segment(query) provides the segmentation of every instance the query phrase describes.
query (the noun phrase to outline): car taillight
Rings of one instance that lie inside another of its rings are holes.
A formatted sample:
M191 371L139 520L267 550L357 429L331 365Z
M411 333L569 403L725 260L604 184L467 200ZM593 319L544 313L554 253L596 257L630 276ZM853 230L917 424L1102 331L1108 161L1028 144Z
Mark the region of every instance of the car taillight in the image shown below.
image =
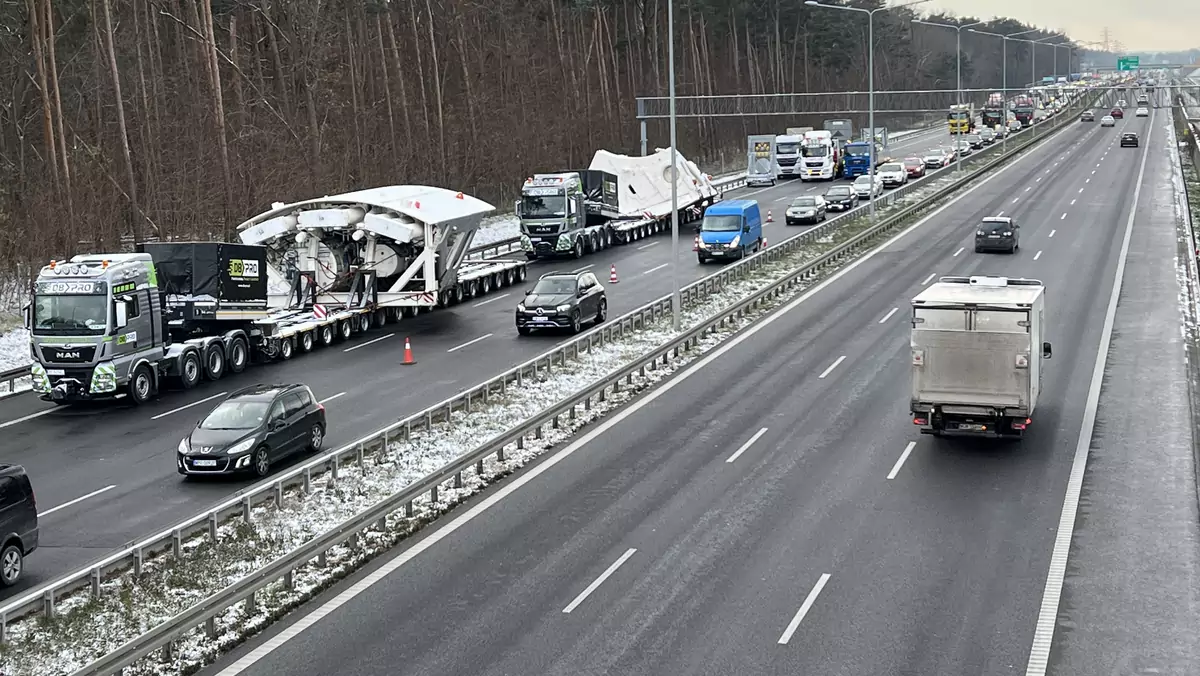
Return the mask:
M317 407L320 411L324 412L326 410L323 404L319 403L317 403Z

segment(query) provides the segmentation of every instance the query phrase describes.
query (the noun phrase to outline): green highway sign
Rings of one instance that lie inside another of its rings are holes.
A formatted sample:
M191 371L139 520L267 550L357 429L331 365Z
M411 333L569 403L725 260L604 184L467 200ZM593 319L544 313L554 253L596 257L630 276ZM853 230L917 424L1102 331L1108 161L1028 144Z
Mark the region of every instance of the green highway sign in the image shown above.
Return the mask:
M1126 56L1124 57L1118 57L1117 64L1117 69L1120 71L1131 71L1139 69L1140 57L1136 56Z

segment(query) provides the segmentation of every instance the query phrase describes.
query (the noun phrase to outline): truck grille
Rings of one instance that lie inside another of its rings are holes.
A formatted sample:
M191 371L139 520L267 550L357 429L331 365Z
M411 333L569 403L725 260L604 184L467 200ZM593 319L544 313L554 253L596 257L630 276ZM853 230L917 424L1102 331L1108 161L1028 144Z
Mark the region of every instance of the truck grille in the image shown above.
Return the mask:
M48 363L91 363L95 356L96 346L92 345L67 348L53 345L43 345L41 348L43 360Z
M797 158L777 158L778 164L781 166L794 166L797 162Z
M531 235L548 235L557 234L559 226L555 225L531 225L526 227Z

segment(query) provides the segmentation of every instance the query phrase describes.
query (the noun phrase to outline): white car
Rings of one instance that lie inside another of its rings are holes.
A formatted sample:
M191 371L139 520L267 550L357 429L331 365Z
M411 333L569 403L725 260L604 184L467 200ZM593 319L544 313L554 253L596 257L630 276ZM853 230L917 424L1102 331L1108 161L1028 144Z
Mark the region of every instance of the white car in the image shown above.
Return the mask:
M1101 127L1115 127L1115 118L1110 115L1106 115L1101 118Z
M882 195L884 188L882 180L877 176L861 175L857 177L852 185L855 192L860 199L870 199Z
M903 163L886 163L879 166L877 174L884 187L897 187L906 183L908 179L908 173Z
M927 169L937 169L945 167L949 164L946 153L938 147L927 151L923 154L922 159Z
M1149 114L1148 109L1144 107L1138 107L1135 113L1135 117L1147 117Z
M1006 125L997 124L993 133L996 139L1001 139L1005 138L1009 134L1008 129Z
M1117 103L1117 107L1119 107L1123 108L1127 106L1127 103L1125 99L1119 99Z

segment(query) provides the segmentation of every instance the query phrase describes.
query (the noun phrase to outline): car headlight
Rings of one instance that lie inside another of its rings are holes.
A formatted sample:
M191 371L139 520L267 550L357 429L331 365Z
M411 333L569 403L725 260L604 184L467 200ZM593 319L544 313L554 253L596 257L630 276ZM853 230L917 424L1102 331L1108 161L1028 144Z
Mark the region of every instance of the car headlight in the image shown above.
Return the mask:
M1003 234L1003 236L1012 236L1012 231L1005 231Z
M190 449L190 445L188 439L184 437L179 443L178 448L178 452L182 454L188 453Z
M570 311L572 306L569 304L563 304L556 307L556 311L561 314L564 314Z
M518 312L525 312L526 308L523 303L519 303L516 308Z
M984 231L980 230L976 232L978 236L985 236L986 233Z
M232 455L243 453L250 450L254 446L256 439L251 437L230 447L226 452L227 454Z

